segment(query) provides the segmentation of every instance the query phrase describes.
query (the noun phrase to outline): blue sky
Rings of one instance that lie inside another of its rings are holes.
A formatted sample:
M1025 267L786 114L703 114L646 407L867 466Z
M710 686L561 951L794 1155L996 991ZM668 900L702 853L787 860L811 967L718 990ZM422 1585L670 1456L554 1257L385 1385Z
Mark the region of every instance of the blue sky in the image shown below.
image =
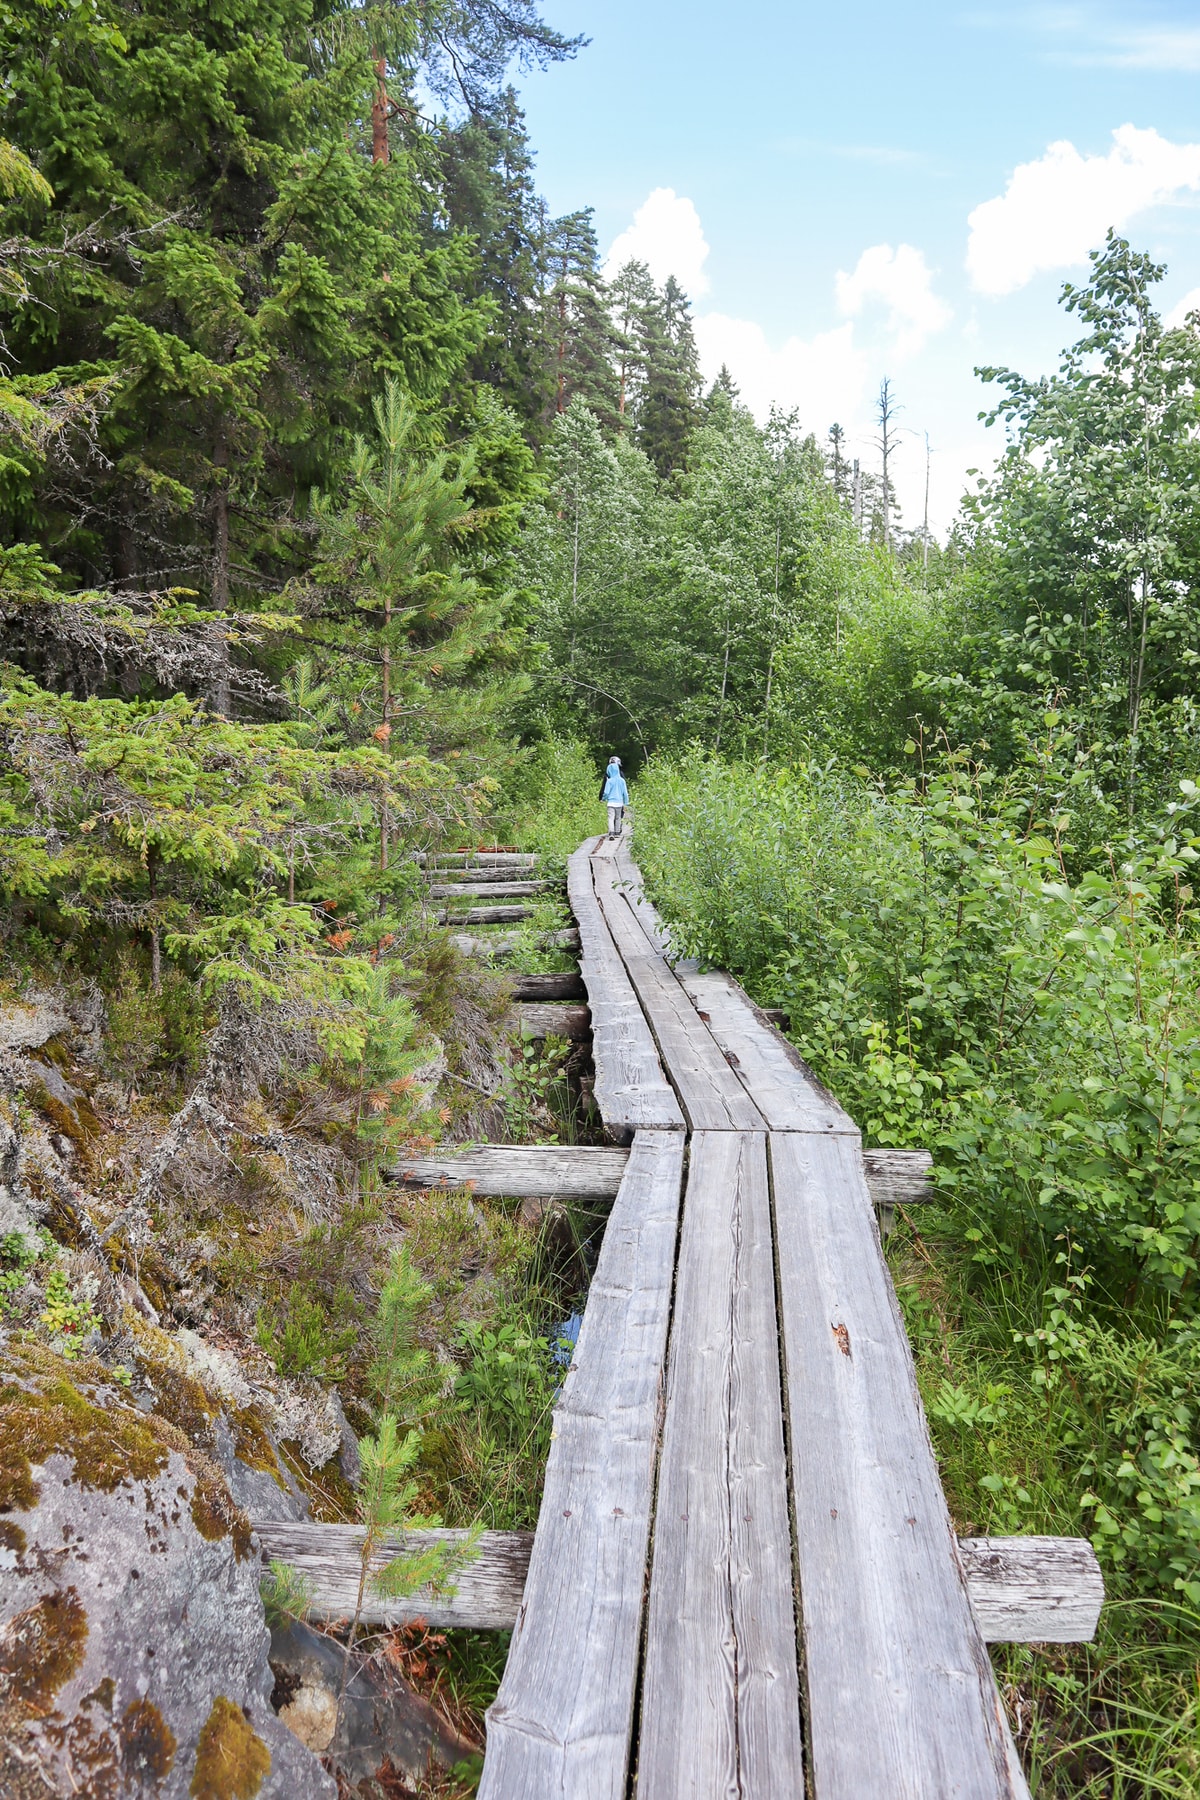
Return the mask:
M992 444L975 419L987 396L972 374L975 363L1011 363L1029 374L1050 367L1074 329L1055 304L1062 281L1078 277L1110 221L1171 267L1160 296L1168 313L1200 285L1200 5L964 8L939 3L785 5L779 1L549 0L544 14L556 27L592 38L574 63L520 80L542 191L556 213L592 204L602 249L643 254L662 275L671 267L692 294L706 364L726 359L757 412L774 400L798 406L805 424L823 433L836 416L870 459L871 399L883 374L892 377L908 432L899 481L908 523L920 523L927 430L933 447L933 523L947 526L970 467L991 458Z

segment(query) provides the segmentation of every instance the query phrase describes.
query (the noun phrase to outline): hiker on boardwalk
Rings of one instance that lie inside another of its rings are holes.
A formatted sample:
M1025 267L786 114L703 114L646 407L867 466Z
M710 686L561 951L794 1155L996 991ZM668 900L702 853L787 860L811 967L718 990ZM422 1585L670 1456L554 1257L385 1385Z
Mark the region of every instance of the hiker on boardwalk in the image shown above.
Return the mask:
M624 811L628 803L628 789L622 774L620 758L614 755L610 759L605 775L600 796L608 807L608 834L610 838L619 836L622 830Z

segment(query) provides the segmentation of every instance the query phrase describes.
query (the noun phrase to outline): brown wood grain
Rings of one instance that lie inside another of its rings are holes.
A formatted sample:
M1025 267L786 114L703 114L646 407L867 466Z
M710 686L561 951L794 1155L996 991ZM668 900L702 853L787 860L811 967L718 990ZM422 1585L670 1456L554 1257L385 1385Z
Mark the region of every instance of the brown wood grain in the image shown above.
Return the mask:
M554 1034L576 1042L591 1036L591 1015L588 1006L568 1003L534 1002L518 1004L516 1010L522 1032L526 1035L543 1039Z
M581 977L574 970L560 973L534 974L518 972L511 977L512 997L516 1002L586 1001L587 991Z

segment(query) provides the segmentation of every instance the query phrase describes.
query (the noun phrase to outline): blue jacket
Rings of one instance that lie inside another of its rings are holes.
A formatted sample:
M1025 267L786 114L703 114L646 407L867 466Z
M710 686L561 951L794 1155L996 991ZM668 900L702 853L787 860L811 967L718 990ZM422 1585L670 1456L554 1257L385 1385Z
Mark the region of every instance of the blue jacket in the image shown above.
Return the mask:
M628 788L619 768L611 762L606 771L603 793L603 799L607 804L624 806L628 805Z

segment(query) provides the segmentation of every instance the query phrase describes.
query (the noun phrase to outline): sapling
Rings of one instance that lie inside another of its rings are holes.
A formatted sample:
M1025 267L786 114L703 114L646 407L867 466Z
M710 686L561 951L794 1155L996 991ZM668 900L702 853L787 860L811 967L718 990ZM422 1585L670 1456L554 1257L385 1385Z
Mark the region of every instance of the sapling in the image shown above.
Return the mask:
M403 1599L428 1586L452 1592L452 1577L473 1557L479 1530L476 1526L459 1545L434 1544L392 1557L380 1567L373 1566L390 1538L411 1530L433 1530L441 1526L441 1517L412 1512L420 1487L412 1472L422 1445L421 1424L435 1404L440 1381L434 1360L416 1341L416 1318L430 1291L402 1249L393 1254L389 1275L381 1291L373 1332L376 1355L369 1374L375 1397L375 1432L359 1440L361 1469L357 1508L363 1533L359 1548L360 1570L354 1611L347 1640L338 1699L337 1728L340 1728L353 1651L369 1590L386 1599Z

